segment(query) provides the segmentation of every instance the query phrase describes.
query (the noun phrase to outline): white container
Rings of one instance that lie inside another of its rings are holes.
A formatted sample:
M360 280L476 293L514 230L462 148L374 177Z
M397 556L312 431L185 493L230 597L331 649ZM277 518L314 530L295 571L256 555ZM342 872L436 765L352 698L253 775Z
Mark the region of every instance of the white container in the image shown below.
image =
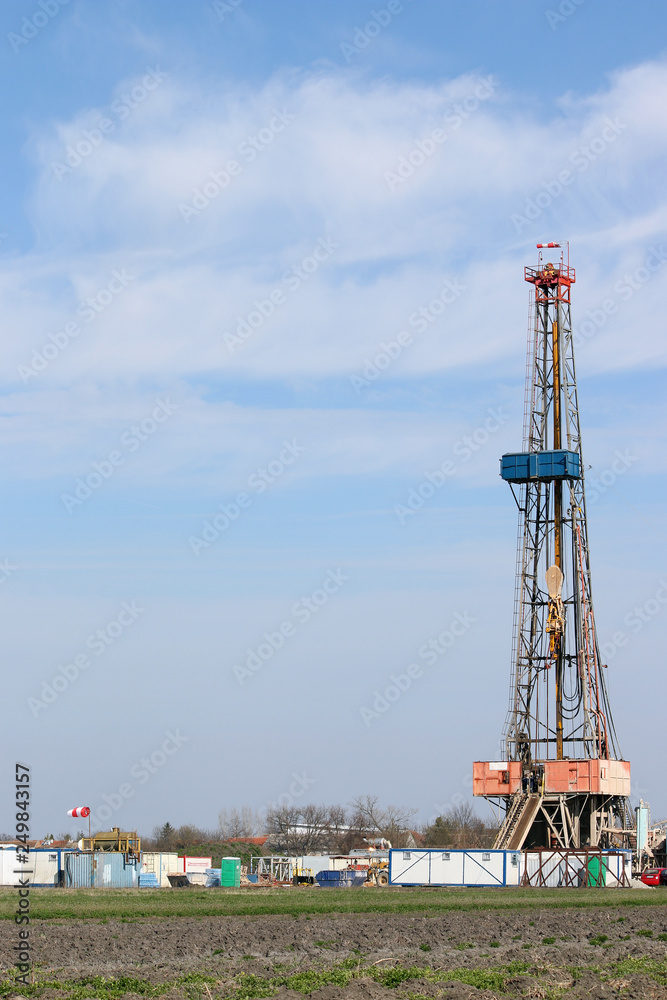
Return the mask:
M390 863L390 885L428 885L493 887L519 884L522 872L521 853L513 851L473 849L467 850L419 849L393 849L389 851Z
M161 887L171 887L167 875L178 873L178 865L179 859L177 853L163 852L142 852L142 870L146 873L151 873L155 874Z

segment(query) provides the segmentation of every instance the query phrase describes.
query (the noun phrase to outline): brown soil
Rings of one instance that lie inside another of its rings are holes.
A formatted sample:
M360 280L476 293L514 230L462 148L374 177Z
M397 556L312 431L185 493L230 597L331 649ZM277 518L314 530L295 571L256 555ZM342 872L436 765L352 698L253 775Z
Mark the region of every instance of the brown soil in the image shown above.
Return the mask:
M79 975L132 976L163 983L188 972L202 972L219 977L220 985L211 995L221 998L232 993L232 976L241 971L266 976L324 967L361 953L366 963L389 969L395 963L445 969L476 969L519 961L535 964L537 974L516 976L501 994L461 984L411 980L392 990L369 980L357 980L345 987L327 986L310 995L317 1000L399 1000L409 993L455 1000L517 996L546 997L545 986L564 988L563 997L573 1000L615 997L667 1000L667 987L637 973L604 984L594 972L584 972L574 983L568 967L605 967L624 958L646 956L666 960L667 943L655 939L667 931L667 907L622 907L605 909L455 912L443 916L381 915L280 916L191 918L102 923L88 920L41 921L32 925L31 939L36 969L69 978ZM0 926L0 959L4 974L12 964L17 930L12 922L3 920ZM303 1000L302 994L282 989L278 1000ZM607 939L597 945L590 940L605 934ZM166 997L183 997L183 993L171 991ZM652 938L637 932L652 931Z

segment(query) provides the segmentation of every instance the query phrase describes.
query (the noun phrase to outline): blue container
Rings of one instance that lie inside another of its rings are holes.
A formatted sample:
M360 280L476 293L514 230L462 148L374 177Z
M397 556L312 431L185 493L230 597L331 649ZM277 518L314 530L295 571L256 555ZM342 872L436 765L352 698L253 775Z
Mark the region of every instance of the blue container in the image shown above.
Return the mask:
M346 870L342 871L321 871L314 875L319 887L344 888L353 888L362 886L366 881L367 875L366 871L353 871Z
M525 481L531 478L530 473L530 463L529 461L532 456L528 453L511 453L501 456L500 463L501 475L503 479L509 482L518 482Z
M535 478L542 480L548 480L560 478L571 478L578 479L580 475L580 466L578 453L566 450L559 450L535 453L536 465Z
M137 888L139 883L138 872L139 862L127 862L123 854L116 852L79 853L69 852L64 855L64 884L66 888Z
M580 479L580 458L577 452L561 449L530 453L509 453L502 456L500 462L500 474L505 481L512 482L543 481L552 481L556 479Z

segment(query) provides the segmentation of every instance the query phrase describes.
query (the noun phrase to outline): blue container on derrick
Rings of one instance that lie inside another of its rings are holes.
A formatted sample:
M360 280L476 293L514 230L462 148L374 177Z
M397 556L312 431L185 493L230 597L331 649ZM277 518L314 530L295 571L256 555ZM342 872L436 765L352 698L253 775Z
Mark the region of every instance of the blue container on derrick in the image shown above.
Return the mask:
M564 449L536 452L508 453L500 458L500 475L506 482L517 483L532 481L552 481L558 479L581 479L580 457L577 452Z

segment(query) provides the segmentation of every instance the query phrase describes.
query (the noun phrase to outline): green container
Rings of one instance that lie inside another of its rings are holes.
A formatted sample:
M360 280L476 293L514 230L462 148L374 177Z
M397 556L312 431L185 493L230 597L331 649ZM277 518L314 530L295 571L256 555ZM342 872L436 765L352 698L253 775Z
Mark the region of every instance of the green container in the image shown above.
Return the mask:
M588 862L588 874L587 885L590 887L606 885L606 874L608 870L608 864L605 858L591 857Z
M221 860L221 887L240 887L241 860L237 857L223 857Z

